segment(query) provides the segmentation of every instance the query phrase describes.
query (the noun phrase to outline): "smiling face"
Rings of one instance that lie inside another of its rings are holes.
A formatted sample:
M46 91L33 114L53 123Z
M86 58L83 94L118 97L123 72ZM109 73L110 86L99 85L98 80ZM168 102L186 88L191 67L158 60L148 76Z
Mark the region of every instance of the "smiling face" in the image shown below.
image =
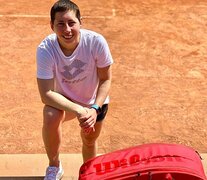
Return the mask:
M55 15L55 19L53 23L51 21L51 26L52 30L56 33L58 40L59 43L61 48L65 54L69 54L73 52L77 46L80 40L80 29L81 25L80 22L76 16L74 11L72 11L68 10L70 11L58 12Z

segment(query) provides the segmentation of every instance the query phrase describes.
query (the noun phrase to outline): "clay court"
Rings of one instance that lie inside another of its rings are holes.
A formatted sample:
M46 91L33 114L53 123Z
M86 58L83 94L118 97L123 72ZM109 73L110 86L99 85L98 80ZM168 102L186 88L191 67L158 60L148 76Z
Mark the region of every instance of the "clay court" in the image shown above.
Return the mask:
M110 94L111 98L109 109L102 133L99 139L99 153L105 153L140 144L158 142L183 144L191 147L202 153L207 153L207 35L207 0L201 0L107 0L74 0L80 7L83 19L83 28L94 30L104 35L108 42L115 62L113 66L113 80ZM42 1L10 0L5 1L1 0L0 11L0 63L0 86L1 90L0 107L0 154L45 154L41 133L42 123L42 105L36 83L36 48L43 38L52 32L49 23L49 12L52 5L55 1L49 0ZM61 152L65 154L79 154L81 150L81 142L79 131L78 121L75 120L64 124L63 137Z

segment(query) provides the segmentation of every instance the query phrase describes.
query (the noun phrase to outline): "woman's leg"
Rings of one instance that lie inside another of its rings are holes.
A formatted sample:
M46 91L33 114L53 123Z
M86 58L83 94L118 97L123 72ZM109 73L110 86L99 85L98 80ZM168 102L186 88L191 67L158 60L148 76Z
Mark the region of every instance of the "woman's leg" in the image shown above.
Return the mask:
M43 110L43 123L42 134L45 147L46 151L49 161L49 166L59 166L59 150L61 142L62 136L62 122L64 118L64 111L60 110L57 109L49 106L45 106Z
M102 123L104 122L100 121L98 123L97 121L95 125L94 128L95 126L95 131L91 131L89 134L85 133L84 132L81 128L81 132L82 143L82 152L83 160L84 162L91 158L95 157L97 152L97 143L96 141L100 134L102 127Z

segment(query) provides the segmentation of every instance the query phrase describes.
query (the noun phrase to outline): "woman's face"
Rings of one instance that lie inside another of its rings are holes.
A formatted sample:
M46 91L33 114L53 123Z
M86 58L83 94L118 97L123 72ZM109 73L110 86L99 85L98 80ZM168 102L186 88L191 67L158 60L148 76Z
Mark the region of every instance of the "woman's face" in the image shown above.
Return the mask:
M53 31L57 34L58 40L60 44L60 46L66 49L70 49L69 50L74 48L78 45L80 38L80 29L81 25L77 17L76 16L74 11L67 11L63 12L58 12L56 13L54 23L51 23L51 27Z

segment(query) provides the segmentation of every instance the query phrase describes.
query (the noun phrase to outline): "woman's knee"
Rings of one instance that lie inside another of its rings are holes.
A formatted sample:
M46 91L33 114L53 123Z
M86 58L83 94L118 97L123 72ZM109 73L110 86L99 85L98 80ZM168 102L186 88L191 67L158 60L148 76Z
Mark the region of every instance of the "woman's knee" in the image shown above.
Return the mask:
M64 116L64 111L56 109L56 108L49 106L45 105L43 111L43 125L48 127L51 126L58 126L62 120Z
M88 146L94 146L96 142L96 140L98 137L98 136L84 137L86 136L82 137L82 139L83 145Z
M81 136L83 144L87 146L91 146L95 145L96 141L100 134L101 133L97 131L89 133L89 134L84 133L82 129Z

